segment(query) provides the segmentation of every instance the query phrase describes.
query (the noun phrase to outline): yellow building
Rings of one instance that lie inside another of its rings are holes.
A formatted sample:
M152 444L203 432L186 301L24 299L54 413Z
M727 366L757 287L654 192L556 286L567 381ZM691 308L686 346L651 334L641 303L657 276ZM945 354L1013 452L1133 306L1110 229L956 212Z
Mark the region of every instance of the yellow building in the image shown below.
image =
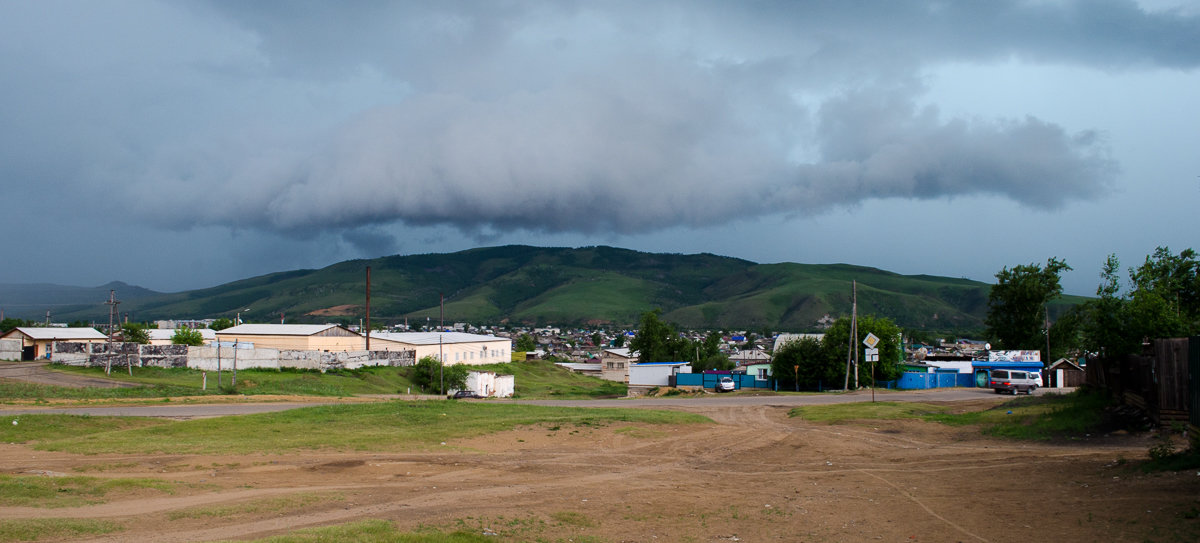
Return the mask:
M417 360L428 356L436 359L440 357L446 365L458 364L480 365L511 362L512 341L507 338L457 332L434 332L384 333L371 333L371 350L415 350Z
M55 342L98 343L102 343L108 340L107 336L93 328L87 327L74 328L60 327L18 327L4 334L0 339L20 339L22 343L22 360L29 360L44 358L50 351L50 345Z
M270 348L282 350L357 351L365 349L365 338L358 334L342 326L333 324L243 324L215 332L217 340L222 343L252 344L256 348ZM384 350L377 349L372 345L373 350Z

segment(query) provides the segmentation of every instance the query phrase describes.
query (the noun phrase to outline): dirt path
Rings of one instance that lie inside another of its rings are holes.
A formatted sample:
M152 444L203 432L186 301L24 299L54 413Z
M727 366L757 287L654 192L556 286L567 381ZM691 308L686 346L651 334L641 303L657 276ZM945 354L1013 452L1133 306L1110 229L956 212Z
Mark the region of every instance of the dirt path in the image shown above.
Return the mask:
M108 388L125 388L139 386L136 384L101 378L96 378L60 372L49 371L47 361L6 362L0 362L0 379L5 379L39 384L79 388L89 387Z
M698 541L1193 541L1200 532L1200 520L1185 518L1200 507L1200 477L1194 472L1145 475L1120 462L1144 457L1148 444L1140 437L1107 438L1085 443L1022 443L981 438L976 431L913 420L830 426L788 418L786 407L721 405L687 408L713 418L715 424L674 427L617 424L606 427L534 427L448 443L433 450L381 452L327 452L229 457L213 456L72 455L39 451L17 445L0 445L0 465L7 474L58 473L114 477L153 477L177 483L174 495L145 490L98 505L64 508L0 507L0 520L49 517L109 519L124 525L122 532L87 540L170 542L259 537L297 529L367 519L388 519L404 529L431 526L499 533L505 541L592 539L605 542ZM998 399L974 400L986 406Z

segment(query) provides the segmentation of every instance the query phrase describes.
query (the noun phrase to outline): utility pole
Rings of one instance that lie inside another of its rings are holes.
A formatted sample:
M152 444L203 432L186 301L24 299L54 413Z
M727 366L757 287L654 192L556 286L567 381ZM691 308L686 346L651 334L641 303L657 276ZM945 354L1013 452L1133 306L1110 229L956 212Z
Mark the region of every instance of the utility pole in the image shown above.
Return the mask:
M366 304L366 335L365 350L369 352L370 350L370 330L371 326L370 317L370 295L371 273L371 266L366 266L366 292L365 296Z
M111 371L111 364L113 353L112 341L113 331L113 323L116 310L116 305L121 303L115 299L115 290L110 290L110 299L104 303L110 306L110 310L108 330L106 365L105 370L107 376Z

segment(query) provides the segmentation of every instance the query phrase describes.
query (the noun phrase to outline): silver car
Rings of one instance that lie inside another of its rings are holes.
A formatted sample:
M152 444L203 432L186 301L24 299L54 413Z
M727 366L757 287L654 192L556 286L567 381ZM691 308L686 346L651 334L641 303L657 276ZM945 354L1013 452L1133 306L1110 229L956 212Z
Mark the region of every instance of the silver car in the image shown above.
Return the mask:
M722 376L718 382L715 388L717 392L727 392L736 390L736 385L734 381L731 377L727 376Z

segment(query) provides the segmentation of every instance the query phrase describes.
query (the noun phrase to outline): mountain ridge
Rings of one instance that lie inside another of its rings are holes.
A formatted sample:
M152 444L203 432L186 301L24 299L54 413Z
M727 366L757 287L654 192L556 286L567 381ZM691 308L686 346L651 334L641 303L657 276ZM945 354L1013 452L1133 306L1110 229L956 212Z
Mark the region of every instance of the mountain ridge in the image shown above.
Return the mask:
M452 253L427 253L342 261L322 268L275 272L201 289L164 294L128 285L117 291L121 311L134 320L232 317L240 310L242 318L263 322L354 322L365 316L365 267L372 269L371 310L372 322L438 321L444 295L446 321L478 324L577 325L634 326L642 312L661 308L664 318L687 328L731 329L813 330L824 315L835 317L850 313L851 281L858 281L859 313L886 316L904 327L932 330L977 330L983 327L990 283L930 275L903 275L881 269L850 264L760 263L712 254L651 253L606 246L569 247L503 246L470 249ZM88 303L61 304L50 307L56 321L107 318L107 286L90 288L74 287L74 294L93 296L102 288L104 296ZM0 303L7 304L6 285L0 285ZM44 315L45 307L26 318Z

